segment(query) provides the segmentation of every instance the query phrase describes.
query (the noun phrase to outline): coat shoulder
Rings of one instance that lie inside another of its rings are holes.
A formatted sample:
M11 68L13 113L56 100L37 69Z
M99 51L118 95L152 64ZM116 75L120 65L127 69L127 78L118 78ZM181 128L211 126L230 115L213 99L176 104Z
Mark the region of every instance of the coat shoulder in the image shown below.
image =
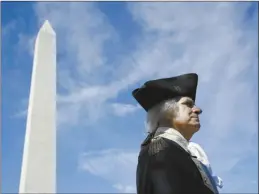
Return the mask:
M169 149L170 145L170 143L163 138L156 138L158 139L154 139L150 144L148 148L148 154L149 156L153 156L168 149Z
M164 138L162 137L160 137L153 140L147 145L142 147L140 154L141 155L144 153L148 154L148 156L154 156L158 154L169 153L167 154L174 155L184 155L186 156L190 154L187 152L180 146L175 142L172 141Z

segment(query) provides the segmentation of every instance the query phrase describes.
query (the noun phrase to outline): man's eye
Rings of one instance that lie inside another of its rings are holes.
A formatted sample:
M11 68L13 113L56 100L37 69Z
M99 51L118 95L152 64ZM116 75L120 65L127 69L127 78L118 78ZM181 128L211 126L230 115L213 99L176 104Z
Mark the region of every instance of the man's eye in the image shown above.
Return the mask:
M184 103L189 107L193 107L193 103L189 102Z

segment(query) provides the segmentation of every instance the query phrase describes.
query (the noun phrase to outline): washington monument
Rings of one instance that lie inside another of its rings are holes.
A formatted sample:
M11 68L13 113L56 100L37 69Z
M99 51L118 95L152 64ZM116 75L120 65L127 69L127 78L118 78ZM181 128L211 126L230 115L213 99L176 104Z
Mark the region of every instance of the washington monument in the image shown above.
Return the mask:
M56 193L56 35L49 22L46 20L38 32L35 44L34 56L29 101L27 119L26 130L22 163L20 182L19 193Z

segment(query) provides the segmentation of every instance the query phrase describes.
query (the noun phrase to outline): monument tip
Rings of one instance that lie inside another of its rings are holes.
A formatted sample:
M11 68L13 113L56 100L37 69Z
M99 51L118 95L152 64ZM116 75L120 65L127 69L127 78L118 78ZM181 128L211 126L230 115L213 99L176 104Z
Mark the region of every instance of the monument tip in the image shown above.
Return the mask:
M55 32L52 27L49 21L47 20L46 19L42 26L40 30L41 31L42 31L55 35Z

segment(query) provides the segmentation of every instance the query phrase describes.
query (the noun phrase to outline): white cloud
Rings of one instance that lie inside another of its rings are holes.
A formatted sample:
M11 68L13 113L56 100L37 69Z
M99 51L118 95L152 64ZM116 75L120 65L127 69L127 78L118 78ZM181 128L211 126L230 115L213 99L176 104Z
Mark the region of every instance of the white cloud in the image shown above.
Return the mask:
M16 111L11 117L18 118L25 118L27 116L28 108L28 97L27 99L23 99L21 102L21 106L22 108Z
M18 53L22 55L24 52L29 53L29 55L33 56L34 52L34 46L36 38L36 35L32 36L30 35L26 35L22 33L18 34L18 36L19 40L16 48ZM19 48L23 48L22 50Z
M118 150L114 149L108 149L110 150L105 150L98 152L89 152L85 153L80 156L79 165L80 169L92 174L103 178L110 182L113 186L121 192L136 192L135 179L135 174L136 170L137 158L138 153L133 151Z
M136 106L129 104L114 103L112 104L111 105L111 106L115 115L120 116L124 116L129 113L132 113L141 108L138 105Z
M107 42L116 39L117 35L115 31L111 25L109 25L107 18L93 3L88 2L86 3L38 3L35 9L41 25L43 20L48 19L53 25L57 33L58 41L58 48L59 54L63 57L58 58L58 83L63 93L59 93L59 123L65 125L77 125L81 118L87 118L89 123L96 120L104 114L102 108L108 106L104 103L109 99L114 97L118 94L119 90L125 87L125 82L118 80L114 82L107 82L107 75L111 70L107 62L107 56L104 55L104 47ZM66 119L67 112L70 112L74 119ZM61 118L63 114L66 118ZM71 108L75 106L79 108Z
M17 25L17 21L13 20L12 21L8 23L4 26L2 26L2 36L6 38L8 37L8 34L11 34L9 33L15 29Z
M130 185L125 186L120 184L115 184L113 187L117 189L119 191L123 193L135 193L136 192L136 188Z
M27 116L27 110L28 109L19 111L12 116L13 117L19 118L23 118Z

